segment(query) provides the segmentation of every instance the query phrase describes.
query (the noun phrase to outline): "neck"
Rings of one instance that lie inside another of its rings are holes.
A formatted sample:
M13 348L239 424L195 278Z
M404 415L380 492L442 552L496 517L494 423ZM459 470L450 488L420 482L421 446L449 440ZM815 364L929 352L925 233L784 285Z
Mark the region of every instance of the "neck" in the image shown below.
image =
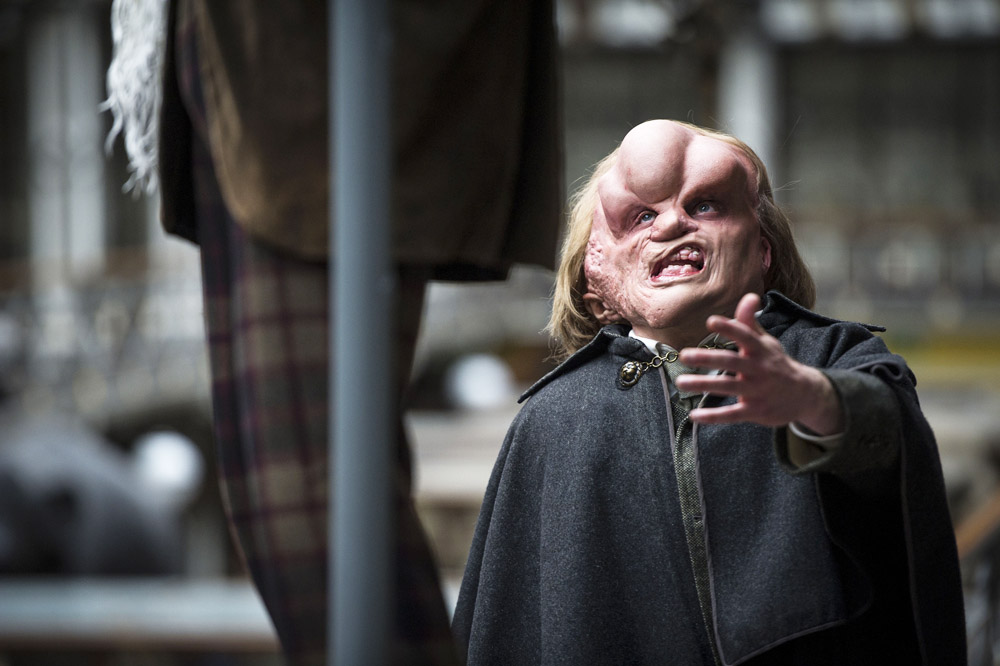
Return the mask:
M657 329L641 326L633 326L633 330L636 336L654 340L665 344L676 350L698 346L709 334L708 330L702 325L697 327L673 327Z

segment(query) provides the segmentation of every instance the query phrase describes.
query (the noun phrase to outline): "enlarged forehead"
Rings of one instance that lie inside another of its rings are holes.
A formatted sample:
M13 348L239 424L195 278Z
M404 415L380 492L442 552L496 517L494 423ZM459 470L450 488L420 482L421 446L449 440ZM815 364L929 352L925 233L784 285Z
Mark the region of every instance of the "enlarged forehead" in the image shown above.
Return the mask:
M687 188L723 188L732 192L744 191L749 195L750 167L747 159L733 146L720 140L702 135L686 127L667 120L654 120L641 124L627 134L620 147L616 164L598 183L598 193L606 214L613 217L621 208L639 204L651 205L671 198Z

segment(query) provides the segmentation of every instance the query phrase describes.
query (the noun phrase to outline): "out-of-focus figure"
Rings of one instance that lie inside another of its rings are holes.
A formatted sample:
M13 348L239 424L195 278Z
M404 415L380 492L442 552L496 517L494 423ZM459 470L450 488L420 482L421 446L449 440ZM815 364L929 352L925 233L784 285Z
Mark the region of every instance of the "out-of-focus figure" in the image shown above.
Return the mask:
M136 108L134 129L144 136L162 98L158 147L136 141L146 156L133 164L147 175L149 159L157 158L164 228L201 246L205 311L211 362L215 426L226 508L248 566L292 665L324 663L326 651L328 376L328 62L326 0L169 1L161 89L130 96L128 85L108 99L112 109ZM553 266L562 204L554 10L552 1L481 0L435 3L401 0L391 3L394 59L392 76L393 186L385 195L392 208L392 256L399 284L393 349L357 349L358 354L394 354L399 393L408 379L428 279L502 280L515 262ZM409 451L401 425L395 474L397 607L392 652L394 663L457 663L436 571L411 499ZM142 59L147 43L122 30L115 41L131 44ZM116 2L116 15L143 18L132 2Z

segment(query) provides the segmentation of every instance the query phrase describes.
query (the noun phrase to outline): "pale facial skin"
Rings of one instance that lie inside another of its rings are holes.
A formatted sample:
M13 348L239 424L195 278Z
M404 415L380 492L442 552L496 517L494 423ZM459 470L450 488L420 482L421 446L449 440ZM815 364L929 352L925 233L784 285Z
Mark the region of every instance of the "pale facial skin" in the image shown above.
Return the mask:
M763 330L753 317L765 287L765 274L771 262L771 248L755 216L752 165L735 147L663 119L637 125L623 140L616 165L598 182L598 198L584 268L588 284L585 304L602 325L627 320L639 336L659 340L681 351L680 361L688 366L723 370L723 375L682 375L676 380L680 389L737 397L737 403L722 407L693 409L689 416L697 423L754 422L769 426L783 426L794 421L821 435L842 431L844 417L835 391L824 373L787 357L778 341ZM738 344L739 352L693 348L710 332L718 333Z

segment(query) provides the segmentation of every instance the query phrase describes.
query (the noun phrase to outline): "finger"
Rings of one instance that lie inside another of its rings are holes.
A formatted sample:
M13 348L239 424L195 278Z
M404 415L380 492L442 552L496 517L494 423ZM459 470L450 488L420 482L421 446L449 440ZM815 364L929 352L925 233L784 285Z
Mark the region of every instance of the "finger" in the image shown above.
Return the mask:
M709 331L720 335L735 343L744 351L750 351L755 350L761 336L766 333L757 327L752 327L737 320L713 315L707 321L706 326Z
M743 422L748 420L746 408L740 403L717 407L707 408L695 408L689 412L689 417L691 421L701 424L717 424Z
M737 373L745 370L748 362L746 358L740 356L737 352L726 350L715 350L696 348L686 348L679 353L679 361L686 366L690 367L725 371Z
M677 376L676 387L684 391L706 393L719 396L741 396L746 392L747 388L744 382L730 375L715 375L711 376L689 374Z
M757 332L764 332L756 320L755 314L760 308L761 304L761 300L758 294L752 292L744 295L738 304L736 309L734 318Z

